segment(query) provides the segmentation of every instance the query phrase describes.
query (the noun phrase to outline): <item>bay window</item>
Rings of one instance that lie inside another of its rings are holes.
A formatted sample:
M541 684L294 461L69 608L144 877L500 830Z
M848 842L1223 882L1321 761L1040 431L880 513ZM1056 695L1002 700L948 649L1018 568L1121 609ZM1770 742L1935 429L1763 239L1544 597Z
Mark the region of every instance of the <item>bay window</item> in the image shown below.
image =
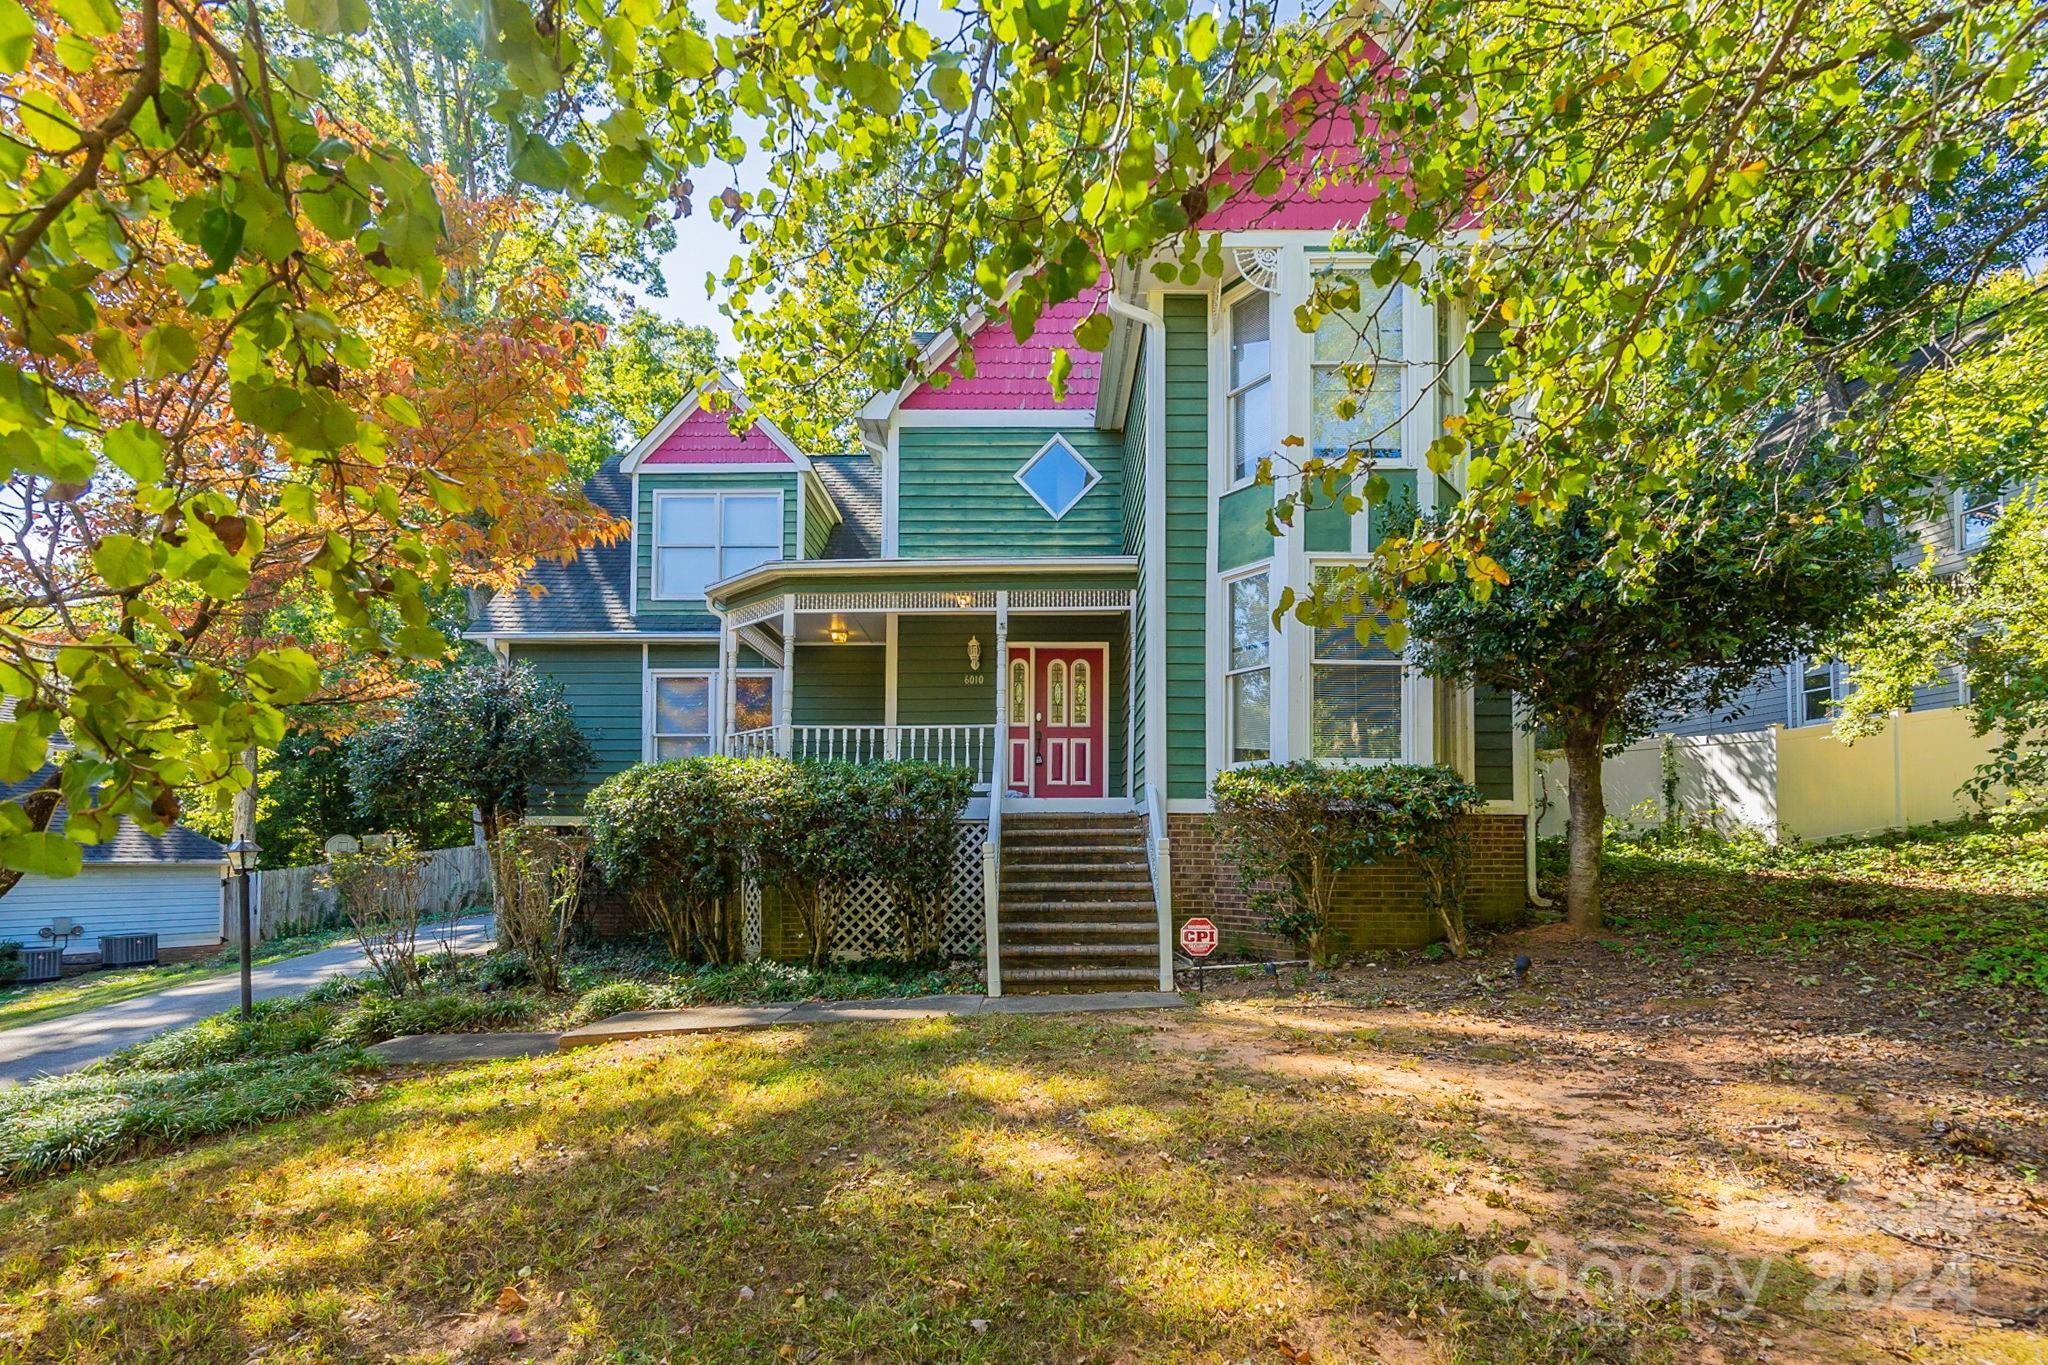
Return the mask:
M1405 715L1404 664L1400 653L1389 649L1376 633L1369 644L1359 643L1355 615L1334 625L1318 627L1313 634L1311 670L1310 751L1314 759L1374 763L1402 760Z
M1272 452L1273 416L1271 297L1257 289L1231 306L1228 403L1230 479L1232 486L1248 482L1256 475L1260 461Z
M1228 622L1228 655L1226 663L1226 760L1232 764L1266 760L1271 757L1270 625L1268 573L1263 570L1230 580L1226 586Z
M1311 382L1311 450L1314 455L1330 462L1354 453L1382 461L1402 458L1404 327L1399 288L1376 289L1365 274L1354 272L1326 272L1319 278L1325 289L1334 282L1356 286L1358 304L1324 314L1314 337Z
M654 499L653 596L661 600L695 600L704 598L708 585L782 556L782 497L776 492L730 492L678 493L660 492Z

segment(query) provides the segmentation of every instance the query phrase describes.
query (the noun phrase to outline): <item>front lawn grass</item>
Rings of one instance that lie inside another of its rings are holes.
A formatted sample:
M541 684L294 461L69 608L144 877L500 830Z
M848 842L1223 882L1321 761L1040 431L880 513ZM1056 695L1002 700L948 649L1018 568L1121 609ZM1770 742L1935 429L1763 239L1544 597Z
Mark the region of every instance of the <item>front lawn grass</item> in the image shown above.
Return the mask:
M1269 1067L1177 1049L1143 1023L1083 1018L946 1020L696 1038L467 1069L395 1083L367 1102L98 1175L72 1176L11 1197L0 1214L0 1333L21 1354L79 1362L405 1359L1021 1361L1367 1359L1411 1334L1428 1337L1440 1358L1492 1362L1669 1357L1675 1333L1654 1318L1483 1292L1478 1269L1513 1242L1506 1233L1422 1216L1421 1202L1489 1165L1469 1106L1305 1081Z
M239 951L230 946L207 958L163 966L95 970L54 982L0 989L0 1030L67 1016L239 969ZM328 948L352 940L352 931L340 926L258 944L251 961L260 965Z
M1723 838L1707 832L1609 839L1606 865L1608 923L1642 942L1674 950L1687 963L1721 952L1854 957L1874 967L1909 965L1948 982L2006 989L2037 997L2048 993L2048 814L1996 821L1963 821L1838 843L1770 845L1757 838ZM1557 849L1546 848L1546 868L1562 874Z

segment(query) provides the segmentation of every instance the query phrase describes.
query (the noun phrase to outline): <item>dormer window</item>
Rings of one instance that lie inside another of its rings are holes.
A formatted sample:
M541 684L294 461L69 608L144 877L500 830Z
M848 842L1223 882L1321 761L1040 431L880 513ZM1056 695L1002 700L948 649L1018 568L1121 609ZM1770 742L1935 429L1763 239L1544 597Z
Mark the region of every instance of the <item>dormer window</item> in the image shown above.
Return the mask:
M1016 481L1056 520L1062 519L1101 478L1100 474L1063 436L1054 435L1015 474Z
M710 584L782 557L782 500L779 492L663 493L654 495L653 596L659 600L702 600Z

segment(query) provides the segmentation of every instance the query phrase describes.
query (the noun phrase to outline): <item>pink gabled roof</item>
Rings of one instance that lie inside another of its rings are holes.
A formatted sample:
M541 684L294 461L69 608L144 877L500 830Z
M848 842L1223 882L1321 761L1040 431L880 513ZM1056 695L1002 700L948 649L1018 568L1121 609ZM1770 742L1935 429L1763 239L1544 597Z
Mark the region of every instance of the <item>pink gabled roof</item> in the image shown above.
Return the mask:
M687 416L641 463L642 467L732 464L792 465L790 458L755 421L742 435L734 436L726 413L708 411L701 406Z
M936 388L928 381L916 388L900 405L907 410L1065 411L1092 413L1100 380L1101 357L1073 344L1073 333L1078 324L1099 307L1099 290L1088 290L1076 299L1048 307L1039 319L1034 334L1023 343L1016 342L1008 317L995 317L971 335L975 374L964 379L950 362L939 371L953 376L946 388ZM1073 360L1064 402L1055 402L1049 379L1053 349L1065 345Z
M1218 205L1198 221L1203 231L1237 231L1267 229L1327 230L1356 225L1380 192L1376 183L1360 174L1360 128L1354 125L1351 111L1332 108L1339 97L1338 86L1325 74L1320 74L1296 95L1294 109L1311 114L1306 133L1286 166L1281 185L1272 195L1256 195L1242 188L1251 177L1219 172L1210 182L1210 201ZM1402 163L1393 147L1377 138L1377 121L1367 117L1361 130L1372 162L1397 171ZM1385 73L1392 69L1384 50L1367 38L1359 38L1355 62Z

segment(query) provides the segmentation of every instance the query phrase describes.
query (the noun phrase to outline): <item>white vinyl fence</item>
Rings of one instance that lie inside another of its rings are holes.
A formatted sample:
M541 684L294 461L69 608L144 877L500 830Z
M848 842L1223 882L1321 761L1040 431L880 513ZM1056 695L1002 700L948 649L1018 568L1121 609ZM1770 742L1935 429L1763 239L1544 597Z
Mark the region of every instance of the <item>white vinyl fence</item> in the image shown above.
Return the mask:
M300 868L269 870L256 874L254 896L258 917L257 939L267 940L344 924L342 907L327 877L328 864ZM476 844L432 851L421 881L423 908L427 914L455 913L488 906L491 898L489 868L485 850ZM232 917L234 889L231 882L226 892Z
M1829 726L1785 727L1728 735L1675 737L1670 741L1677 772L1677 804L1689 825L1714 827L1726 833L1752 829L1774 842L1786 836L1809 841L1860 835L1963 817L1980 809L1957 790L1990 754L1992 738L1973 736L1967 711L1952 708L1895 714L1880 732L1849 745L1835 738ZM1652 736L1606 759L1602 791L1609 817L1643 830L1666 820L1664 739ZM1563 836L1567 823L1567 779L1562 758L1543 763L1538 774L1539 836Z

